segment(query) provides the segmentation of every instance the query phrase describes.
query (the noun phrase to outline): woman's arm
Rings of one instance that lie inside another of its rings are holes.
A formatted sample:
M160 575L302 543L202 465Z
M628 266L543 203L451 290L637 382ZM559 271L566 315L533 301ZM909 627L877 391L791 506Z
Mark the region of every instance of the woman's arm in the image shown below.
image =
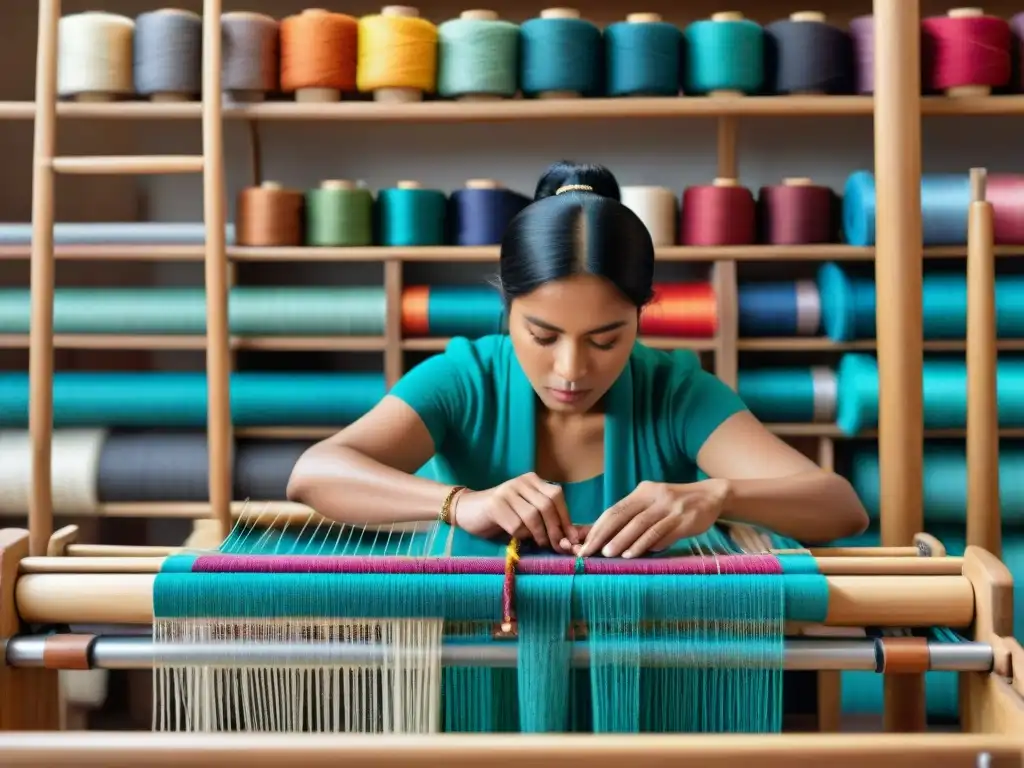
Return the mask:
M821 469L815 463L771 433L748 411L739 411L723 421L704 442L696 457L697 464L709 477L727 479L728 485L722 516L729 520L759 525L786 536L808 543L822 543L863 533L868 524L867 512L850 483L840 475Z
M451 487L412 474L434 455L435 449L431 434L418 414L401 399L387 395L366 415L333 436L309 448L298 460L290 476L287 491L288 500L308 505L324 516L347 524L381 524L435 520Z

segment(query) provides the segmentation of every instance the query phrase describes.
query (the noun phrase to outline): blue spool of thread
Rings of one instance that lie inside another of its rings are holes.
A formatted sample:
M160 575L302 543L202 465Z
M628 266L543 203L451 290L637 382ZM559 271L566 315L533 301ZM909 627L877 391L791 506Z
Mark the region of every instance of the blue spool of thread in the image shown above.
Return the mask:
M744 18L738 13L726 12L712 15L710 19L693 22L685 29L686 49L687 53L684 80L684 91L691 94L706 94L714 92L736 92L748 94L761 90L764 80L764 31L760 25Z
M438 62L437 83L438 95L447 98L480 96L512 98L518 89L519 45L519 26L499 19L493 11L473 10L463 12L459 18L444 22L438 28Z
M920 189L923 237L923 245L930 246L967 244L967 217L970 200L969 176L965 174L932 174L922 177ZM875 242L876 203L874 178L872 172L858 171L848 177L844 190L842 219L845 239L851 246L873 246Z
M394 188L380 190L377 201L381 245L394 247L439 246L445 244L447 198L442 191L423 189L417 181L399 181Z
M663 22L658 14L636 13L627 15L626 21L610 25L604 31L607 84L607 96L675 96L679 94L681 66L682 34L676 26Z
M601 94L603 84L602 61L603 48L601 31L597 26L579 18L579 12L571 9L560 8L542 11L540 17L525 21L520 28L521 45L520 52L520 86L524 95L531 97L597 96Z
M836 376L833 370L823 367L804 368L770 368L743 370L738 374L737 393L753 414L763 421L771 423L788 422L806 423L811 422L829 422L834 419L837 395Z
M803 280L792 282L766 283L753 283L741 285L738 290L738 315L740 337L773 337L812 336L819 332L822 309L818 286L812 281Z
M525 196L503 188L495 181L483 179L467 180L465 189L454 190L451 195L451 213L453 240L458 246L486 246L500 244L508 223L530 202Z

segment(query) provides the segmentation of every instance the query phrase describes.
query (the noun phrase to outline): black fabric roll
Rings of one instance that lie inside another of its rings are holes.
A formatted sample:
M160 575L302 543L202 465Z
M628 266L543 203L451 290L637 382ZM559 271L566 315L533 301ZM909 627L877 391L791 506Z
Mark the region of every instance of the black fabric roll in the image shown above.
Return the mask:
M819 92L829 94L849 94L854 92L855 70L852 39L848 32L826 23L811 21L794 21L787 19L774 22L765 27L766 90L778 94L790 94L804 92Z
M101 503L129 502L206 502L209 496L208 452L206 433L149 433L113 432L108 436L101 453L99 465L98 494Z
M235 500L271 501L284 500L290 474L301 454L314 443L310 441L272 441L240 440L237 445L234 473L234 496Z

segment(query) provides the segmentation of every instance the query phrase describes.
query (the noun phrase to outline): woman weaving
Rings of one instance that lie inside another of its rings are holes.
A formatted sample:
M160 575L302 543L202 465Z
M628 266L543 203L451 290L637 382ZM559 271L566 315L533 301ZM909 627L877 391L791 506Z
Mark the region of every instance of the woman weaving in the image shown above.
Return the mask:
M704 369L692 351L655 351L637 342L640 312L651 298L655 251L646 225L620 201L615 177L604 167L557 163L539 180L534 201L508 225L500 250L500 286L507 306L508 334L451 341L446 351L413 368L366 416L308 450L294 466L287 495L334 520L359 526L441 520L455 527L452 555L490 554L512 536L539 550L564 554L640 557L706 533L720 520L751 524L799 541L819 543L858 534L867 526L867 514L848 481L823 469L764 429L730 388Z

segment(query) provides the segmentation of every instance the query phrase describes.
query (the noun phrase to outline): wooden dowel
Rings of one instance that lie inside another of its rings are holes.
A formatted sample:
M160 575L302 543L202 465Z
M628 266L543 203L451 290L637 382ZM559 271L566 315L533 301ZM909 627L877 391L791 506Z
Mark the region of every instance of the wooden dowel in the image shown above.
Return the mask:
M135 174L139 175L156 174L201 173L204 169L204 158L200 156L97 156L57 157L52 159L52 167L54 172L65 174L83 174L87 175L100 174Z
M968 626L974 618L974 592L970 581L962 576L828 576L829 598L828 613L824 624L831 626L869 626L892 627ZM16 586L16 600L20 617L25 622L47 624L150 624L153 620L153 596L155 575L114 573L94 574L33 574L20 577Z
M999 435L997 385L997 363L993 207L986 199L986 171L976 168L970 171L971 199L968 217L967 279L967 422L966 426L967 480L967 505L966 542L1001 556L1001 523L999 481Z

